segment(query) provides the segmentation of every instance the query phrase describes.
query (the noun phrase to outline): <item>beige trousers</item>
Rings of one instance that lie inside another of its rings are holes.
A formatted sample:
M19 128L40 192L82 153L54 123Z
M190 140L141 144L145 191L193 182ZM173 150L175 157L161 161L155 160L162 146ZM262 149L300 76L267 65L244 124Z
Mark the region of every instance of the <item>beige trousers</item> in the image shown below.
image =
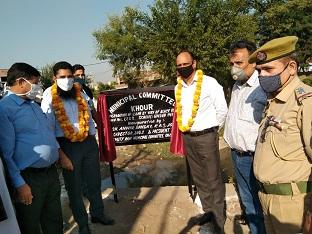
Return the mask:
M293 234L302 232L303 223L305 214L309 206L311 206L311 201L312 193L302 194L294 188L293 190L294 195L290 196L283 196L279 195L267 194L259 192L259 198L263 209L265 225L267 234Z

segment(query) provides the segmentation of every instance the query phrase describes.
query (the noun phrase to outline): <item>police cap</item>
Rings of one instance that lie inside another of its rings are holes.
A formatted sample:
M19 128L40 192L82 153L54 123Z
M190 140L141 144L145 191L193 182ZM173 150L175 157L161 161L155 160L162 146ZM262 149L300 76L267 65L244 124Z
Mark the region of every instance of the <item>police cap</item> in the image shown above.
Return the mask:
M249 63L263 64L289 55L293 53L295 51L295 47L298 40L298 37L294 36L285 36L287 37L277 38L272 40L266 43L259 48L252 54L250 55L249 59Z

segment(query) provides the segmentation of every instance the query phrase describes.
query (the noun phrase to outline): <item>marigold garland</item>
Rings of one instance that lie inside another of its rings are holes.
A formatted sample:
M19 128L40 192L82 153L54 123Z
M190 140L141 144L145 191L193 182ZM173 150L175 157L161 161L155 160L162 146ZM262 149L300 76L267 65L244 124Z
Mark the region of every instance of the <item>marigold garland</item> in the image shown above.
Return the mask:
M197 70L197 77L196 88L194 93L193 100L192 112L191 116L188 120L188 121L187 125L183 125L182 122L182 106L181 102L182 86L182 80L180 77L177 79L178 83L177 88L175 95L176 103L176 107L177 119L178 127L180 131L185 132L190 131L191 128L194 123L194 120L197 114L197 113L199 106L199 100L201 95L201 91L203 76L203 71L201 70Z
M57 92L57 84L52 85L51 90L52 100L52 104L54 111L56 117L64 133L64 136L72 142L80 142L84 140L88 136L89 128L89 119L90 117L88 111L88 106L84 98L82 98L79 84L74 83L74 87L76 94L76 99L78 106L79 131L77 133L70 122L65 110L63 102L59 96Z

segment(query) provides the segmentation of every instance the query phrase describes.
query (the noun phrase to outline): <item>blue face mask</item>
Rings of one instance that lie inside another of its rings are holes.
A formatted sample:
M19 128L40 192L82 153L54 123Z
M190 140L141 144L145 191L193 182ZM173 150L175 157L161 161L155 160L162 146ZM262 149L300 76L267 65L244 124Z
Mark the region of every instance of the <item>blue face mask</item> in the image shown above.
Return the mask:
M259 76L259 81L260 85L265 92L267 93L271 93L275 92L282 87L281 81L281 77L280 76L285 70L288 66L288 63L283 70L283 71L275 75L271 76Z

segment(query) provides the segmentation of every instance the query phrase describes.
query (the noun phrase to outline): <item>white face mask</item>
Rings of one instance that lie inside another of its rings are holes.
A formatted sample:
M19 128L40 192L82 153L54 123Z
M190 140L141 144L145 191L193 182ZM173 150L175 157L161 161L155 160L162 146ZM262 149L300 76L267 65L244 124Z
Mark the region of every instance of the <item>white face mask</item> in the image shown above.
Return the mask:
M56 79L57 86L64 91L68 91L72 89L74 83L74 79L72 78L58 78L60 79Z
M40 102L42 98L43 92L43 90L40 85L36 84L34 84L30 83L27 79L23 78L20 79L23 79L28 83L31 85L31 89L27 92L23 94L15 94L18 96L25 96L30 99L35 100Z
M231 74L233 79L236 80L240 81L245 80L247 76L246 75L243 68L238 67L234 66L231 69Z

